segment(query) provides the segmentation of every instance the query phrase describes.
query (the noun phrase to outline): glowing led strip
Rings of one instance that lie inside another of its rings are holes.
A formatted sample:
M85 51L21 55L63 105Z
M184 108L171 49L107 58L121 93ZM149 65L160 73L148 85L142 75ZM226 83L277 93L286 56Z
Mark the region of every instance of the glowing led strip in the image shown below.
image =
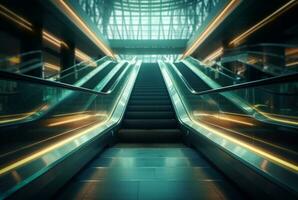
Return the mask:
M8 9L2 5L0 3L0 14L2 14L2 15L16 23L25 28L28 30L33 31L32 26L32 24L23 18L12 11Z
M63 40L59 39L53 35L48 32L44 30L42 31L43 39L44 39L56 46L60 48L61 46L62 45L63 45L68 48L68 46Z
M212 122L206 122L209 124L216 127L221 129L226 130L232 133L237 133L235 134L240 135L246 138L248 138L254 141L259 141L257 142L263 143L267 145L271 146L275 148L282 149L284 151L285 151L296 154L296 152L291 150L275 144L259 139L255 137L252 137L248 135L232 129L223 127L216 124L210 123Z
M253 106L254 109L258 112L263 115L267 118L273 121L275 121L288 124L295 125L297 126L298 125L298 121L296 121L288 120L277 117L271 116L267 113L260 110L255 107L257 106Z
M240 120L233 119L228 117L220 116L216 114L199 113L198 113L194 113L194 116L207 116L212 117L223 120L237 123L250 126L254 126L254 124L249 122L247 122Z
M298 166L285 160L284 160L273 155L260 149L250 145L235 138L227 135L215 129L211 128L208 126L194 120L192 121L197 124L203 128L215 134L232 142L248 149L272 161L273 161L278 164L288 168L295 171L296 173L298 170Z
M238 45L243 40L253 33L261 28L288 10L296 4L298 3L298 1L296 0L292 0L287 3L271 14L253 26L246 31L241 34L230 42L229 45L234 46Z
M52 123L48 125L49 127L56 126L69 123L79 121L90 118L92 116L90 115L86 115L84 116L74 117L70 119L57 122L53 123Z
M104 121L83 131L73 136L56 143L35 153L20 160L8 166L1 169L0 170L0 175L1 175L10 171L25 164L26 163L38 158L43 155L62 146L67 143L70 142L75 139L78 138L87 133L98 128L107 121Z
M16 116L15 118L6 120L0 120L0 124L12 122L18 121L28 118L32 116L38 112L44 110L48 108L48 105L43 105L39 107L38 108L33 110L33 111L26 113L18 114L21 115L25 115L21 117L16 117L19 115L17 114L11 116Z
M298 61L294 61L296 62L287 63L286 66L289 67L293 66L298 65Z
M50 64L52 63L45 62L44 65L44 67L52 69L58 71L60 71L60 67L58 65Z
M250 126L254 126L254 124L252 123L247 122L243 121L230 118L216 115L214 116L213 117L223 120L237 123L246 125Z
M111 58L115 59L115 56L111 50L100 40L99 39L89 28L80 18L64 1L65 0L59 0L54 2L58 5L69 18L71 20L75 23L75 25L79 27L97 46L108 56L113 57Z
M44 30L43 29L42 35L43 33L43 39L44 39L54 45L58 47L59 48L61 48L61 45L63 45L68 48L68 45L62 40L56 37L48 32ZM75 50L75 56L81 60L83 61L84 60L91 60L91 57L90 57L86 54L81 51L82 50L76 49Z
M223 47L221 47L216 50L203 60L203 63L205 63L209 61L211 61L217 58L223 54Z
M90 58L89 56L78 49L75 49L75 56L79 58L79 59L83 61L86 60L91 60L91 56Z
M192 54L205 40L224 20L239 4L242 1L238 0L231 0L230 2L216 18L210 23L206 29L197 39L190 47L190 48L186 50L186 51L181 58L182 59Z

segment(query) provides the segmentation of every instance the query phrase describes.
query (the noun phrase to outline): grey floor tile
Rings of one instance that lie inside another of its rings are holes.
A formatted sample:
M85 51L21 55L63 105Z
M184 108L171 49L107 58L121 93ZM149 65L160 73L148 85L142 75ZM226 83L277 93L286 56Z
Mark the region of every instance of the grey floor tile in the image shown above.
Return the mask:
M158 144L143 146L139 144L120 144L108 149L96 158L80 173L74 178L72 183L67 186L65 191L59 195L59 199L72 199L129 200L137 199L144 200L183 200L187 199L191 200L204 199L241 199L241 197L219 172L210 165L204 158L194 150L181 145L174 146L158 145Z
M155 168L112 168L100 167L98 168L89 168L82 172L77 178L77 180L81 181L82 180L140 180L156 178Z
M204 159L200 158L196 158L178 157L166 157L160 158L162 157L152 158L149 157L145 158L123 157L116 157L112 158L105 158L97 159L90 164L89 167L191 167L189 166L205 167L209 166L209 162L208 164Z

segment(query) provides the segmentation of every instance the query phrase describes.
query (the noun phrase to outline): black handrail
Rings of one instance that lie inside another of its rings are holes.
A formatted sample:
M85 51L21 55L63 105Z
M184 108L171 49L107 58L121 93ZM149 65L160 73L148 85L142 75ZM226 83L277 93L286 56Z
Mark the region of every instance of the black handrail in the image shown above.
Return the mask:
M236 77L233 77L224 73L224 72L219 71L211 67L205 66L207 65L202 65L199 60L196 59L192 57L188 57L191 61L189 62L194 61L198 63L195 63L199 65L197 66L202 66L206 68L208 68L213 71L216 72L220 73L221 75L227 78L232 80L232 81L236 79L237 77L237 75L234 76ZM223 68L224 70L228 70L227 69L217 63L214 63L221 68Z
M85 65L83 64L87 63L87 65L77 71L78 72L86 68L90 67L90 62L92 63L96 63L96 64L102 60L107 59L107 57L105 56L99 59L95 60L92 58L88 60L85 60L74 65L70 67L55 74L51 75L48 77L47 78L49 79L56 76L60 74L62 74L77 67L78 66ZM76 72L72 71L71 72L60 77L59 80Z
M293 48L298 48L298 45L294 44L295 45L288 44L272 43L258 43L260 44L244 45L236 48L230 49L229 49L224 50L230 52L232 51L236 51L240 49L251 47L262 47L267 46L274 47L278 47Z
M108 91L103 93L108 94L109 94L113 92L115 89L117 85L118 85L122 78L125 74L128 68L129 68L129 64L128 63L125 67L125 68L121 73L120 75L112 85Z
M195 95L203 95L231 91L239 89L247 88L256 87L267 85L275 84L279 83L290 82L298 81L298 73L294 73L292 74L284 75L280 76L272 77L260 80L252 81L244 83L237 84L229 86L226 86L214 89L208 90L203 91L199 92L193 89L186 79L181 75L183 74L178 74L178 75L191 93Z
M92 94L101 95L107 95L109 94L115 89L116 85L114 86L113 87L113 88L106 92L100 92L93 90L81 87L74 86L69 84L58 82L47 80L41 78L29 76L28 75L12 73L13 72L0 71L0 78L5 79L21 81L23 81L38 84L46 86L55 87L59 87L57 88L72 90L76 91L85 92ZM117 81L117 85L118 84L120 81Z
M203 95L207 94L218 93L236 90L239 89L257 87L267 85L275 84L279 83L290 82L298 81L298 73L293 73L295 74L292 74L280 76L269 78L264 79L260 80L252 81L244 83L237 84L229 86L227 86L215 89L208 90L200 92L197 92L196 95Z

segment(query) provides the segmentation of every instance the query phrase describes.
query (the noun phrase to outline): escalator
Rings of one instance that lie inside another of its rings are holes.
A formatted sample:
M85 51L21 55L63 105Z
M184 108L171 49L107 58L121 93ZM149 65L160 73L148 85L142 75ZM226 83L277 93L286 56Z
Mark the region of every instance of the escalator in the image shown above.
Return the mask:
M23 114L0 116L0 122L3 138L0 143L0 167L6 164L11 163L17 159L23 158L29 154L46 146L49 146L67 138L72 136L75 131L70 130L69 124L70 125L76 123L82 130L95 122L101 121L103 117L94 115L94 107L99 104L96 99L97 95L95 94L81 93L59 89L55 89L48 87L35 86L35 94L30 94L30 90L27 91L28 86L24 83L23 92L27 92L26 97L20 96L21 100L33 99L30 104L40 104L40 101L46 101L35 109L28 112L23 112L14 104L17 104L16 99L9 104L14 106L13 110L17 110ZM108 90L116 81L115 77L117 78L128 66L124 67L112 74L113 76L108 78L106 83L101 83L101 82L113 68L118 63L109 63L108 66L98 72L87 82L88 86L94 87L99 84L102 84L104 88ZM51 129L45 129L45 125L54 127ZM20 105L24 110L28 109L25 105ZM22 81L12 84L21 85ZM50 82L44 81L40 82L47 84ZM4 107L11 107L6 103ZM41 81L38 79L33 79L35 81ZM19 75L21 79L25 77ZM22 129L22 134L18 131ZM15 74L7 74L12 76ZM5 84L5 80L1 82ZM64 122L68 125L64 126ZM85 83L82 88L84 89Z
M202 79L195 74L192 70L183 63L181 62L177 63L175 63L175 65L181 74L187 81L192 87L195 91L205 91L213 89ZM244 112L240 110L237 106L225 98L221 98L221 97L219 94L216 98L216 99L221 102L219 104L221 105L222 109L232 111L235 113L242 114L244 114ZM212 98L209 98L208 101L213 101Z
M98 199L186 199L229 199L242 199L242 194L237 191L237 189L200 154L182 143L182 135L164 82L157 64L142 64L130 98L124 118L117 134L117 144L107 149L99 155L75 177L71 180L69 184L62 188L55 198L62 199L81 199L85 198ZM180 188L187 188L186 190Z
M162 78L157 64L143 64L141 68L138 76L128 104L127 111L125 115L120 129L118 134L120 141L131 142L174 142L180 140L181 135L172 105L165 85Z
M203 95L200 100L200 103L205 104L209 104L208 109L200 108L201 111L195 114L196 119L212 127L217 130L223 130L227 134L238 138L249 143L253 142L258 148L268 150L280 156L296 162L298 161L297 153L298 149L295 140L297 127L293 126L289 126L292 124L280 124L280 122L263 121L249 114L237 104L230 99L225 93L216 93L211 95ZM206 91L210 91L213 89L200 77L199 77L188 67L183 63L174 63L178 70L194 91L202 92ZM242 92L235 90L233 94L242 97L242 102L246 101L251 102L240 95ZM254 90L265 95L263 90L267 87L255 88ZM193 99L194 103L199 100ZM172 66L173 74L178 72L174 72L173 67ZM179 79L178 76L174 79ZM297 114L293 113L294 117ZM271 117L265 114L267 117ZM274 131L274 137L272 134ZM245 93L251 92L249 91Z
M192 86L197 89L207 86L197 80L190 71L181 68L177 73L174 68L164 64L142 64L138 62L123 69L109 78L103 92L67 85L61 83L4 73L0 73L1 82L7 84L22 84L22 89L17 98L21 100L29 99L33 95L31 91L42 91L47 98L35 98L27 109L28 114L33 107L44 105L50 107L66 93L76 93L71 97L79 97L93 100L87 108L84 101L70 102L59 108L60 113L49 113L44 119L27 123L0 127L1 133L0 190L0 198L25 199L184 199L236 199L255 198L262 199L269 196L277 199L283 196L289 199L296 195L295 185L297 181L293 175L296 167L283 160L272 159L273 155L284 156L295 162L296 154L281 154L273 148L269 150L260 146L254 149L242 144L259 145L254 139L247 140L228 133L223 133L221 129L207 122L227 122L224 118L212 118L212 114L222 113L221 106L227 109L231 109L216 91L200 95L187 87ZM250 127L238 123L241 119L230 118L229 130L239 128L246 130ZM288 138L285 128L278 139L290 141L295 144L295 138ZM283 130L267 125L266 130L276 129L274 133ZM1 97L1 105L5 105L7 98ZM253 122L255 130L262 126ZM244 117L243 121L248 123L248 117ZM0 119L5 114L1 113ZM275 177L276 171L279 177Z
M103 69L98 73L93 76L86 82L82 85L82 87L92 89L94 89L99 82L105 78L108 74L108 73L117 65L117 63L113 63L113 62L109 64Z

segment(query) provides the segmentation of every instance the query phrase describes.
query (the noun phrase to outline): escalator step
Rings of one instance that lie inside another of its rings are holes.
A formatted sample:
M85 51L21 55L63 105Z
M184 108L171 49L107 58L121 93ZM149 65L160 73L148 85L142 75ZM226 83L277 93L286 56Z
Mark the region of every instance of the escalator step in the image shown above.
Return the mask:
M150 93L167 93L167 91L165 90L159 90L155 89L157 90L149 89L151 90L144 89L146 90L139 89L137 90L133 90L133 93L145 93L143 92Z
M132 100L170 100L170 98L166 95L162 95L164 96L145 96L147 97L141 96L133 96L129 99Z
M129 119L174 119L175 117L175 113L173 112L127 112L126 114L126 118Z
M124 119L122 123L122 126L123 128L134 129L173 129L177 128L177 121L174 119Z
M129 142L152 143L157 142L155 143L168 142L176 142L181 141L182 134L180 130L178 129L156 129L152 130L136 129L120 129L117 134L118 138L122 141L125 142Z
M129 104L132 105L169 105L171 104L170 100L130 100Z
M169 105L150 105L144 106L136 105L138 106L133 105L129 105L127 108L128 111L172 111L172 107Z
M142 95L147 96L160 96L158 95L162 96L169 95L165 92L148 92L145 91L141 92L134 92L132 93L134 97L135 96L144 96Z

